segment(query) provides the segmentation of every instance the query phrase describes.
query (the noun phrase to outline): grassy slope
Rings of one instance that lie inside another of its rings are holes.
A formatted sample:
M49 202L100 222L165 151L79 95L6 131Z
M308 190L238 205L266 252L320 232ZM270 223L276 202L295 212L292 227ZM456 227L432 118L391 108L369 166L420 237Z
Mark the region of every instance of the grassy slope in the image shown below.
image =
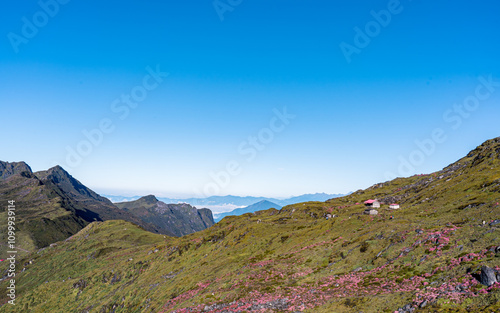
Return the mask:
M207 312L222 312L221 308L237 301L225 310L233 312L269 307L288 309L293 312L392 312L405 304L430 302L422 311L495 311L500 309L500 292L497 285L489 289L476 283L472 275L484 264L494 267L500 265L500 259L490 248L500 245L499 228L488 226L489 221L500 217L500 140L488 142L466 157L443 171L430 175L398 179L332 201L307 203L288 206L279 211L273 209L236 217L228 217L207 230L180 238L165 237L145 232L127 222L113 221L91 224L70 239L21 260L18 269L26 268L17 278L17 306L4 305L0 310L7 312L189 312L181 308L191 308L193 312L201 312L207 306ZM375 217L360 214L364 208L360 203L369 198L378 198L391 203L397 200L402 206L401 210L389 211L385 205ZM325 220L327 213L337 214L336 218ZM0 283L0 289L6 289L6 281Z
M89 223L75 216L71 213L75 210L74 204L60 194L58 190L43 184L34 175L25 174L29 176L14 175L1 182L0 187L0 221L7 221L7 200L16 200L16 224L19 228L16 234L17 238L17 246L23 249L17 249L21 255L25 255L29 251L35 251L37 247L41 247L57 241L62 240L81 229ZM0 256L5 258L6 245L7 241L6 236L7 223L0 223Z

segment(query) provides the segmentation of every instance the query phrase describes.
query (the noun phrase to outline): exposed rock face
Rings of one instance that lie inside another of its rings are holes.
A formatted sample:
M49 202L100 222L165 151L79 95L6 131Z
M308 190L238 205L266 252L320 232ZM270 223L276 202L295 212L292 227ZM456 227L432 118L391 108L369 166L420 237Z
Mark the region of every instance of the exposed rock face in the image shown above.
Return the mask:
M182 236L206 229L214 224L214 220L210 209L198 209L186 203L174 204L167 204L158 200L154 195L149 195L134 201L117 203L115 205L127 212L131 213L142 220L146 222L154 224L163 233L171 233L177 236Z
M500 224L500 220L498 219L497 219L493 221L488 225L493 226Z
M143 221L135 216L116 207L110 200L99 195L74 178L60 166L56 166L46 171L35 172L35 175L45 184L50 185L54 185L69 197L79 204L85 211L80 214L89 222L95 221L116 220L118 219L128 221L140 226L149 231L158 233L160 231L154 225Z
M211 210L207 208L201 208L203 209L198 209L198 213L200 217L204 223L206 227L205 228L211 227L214 223L213 215Z
M400 313L411 313L415 311L415 308L410 304L408 304L402 307L398 308L397 312Z
M60 166L56 166L45 171L39 171L34 174L43 182L50 182L55 184L63 191L67 194L73 196L71 197L82 199L89 198L103 203L112 204L108 199L100 196L96 193L85 186L79 181L74 178Z
M496 274L495 270L487 266L482 266L481 270L480 279L480 283L484 285L489 287L490 286L497 282Z
M30 173L31 175L32 171L31 168L24 162L10 162L12 163L0 161L0 180L5 179L13 175L17 174L26 173Z

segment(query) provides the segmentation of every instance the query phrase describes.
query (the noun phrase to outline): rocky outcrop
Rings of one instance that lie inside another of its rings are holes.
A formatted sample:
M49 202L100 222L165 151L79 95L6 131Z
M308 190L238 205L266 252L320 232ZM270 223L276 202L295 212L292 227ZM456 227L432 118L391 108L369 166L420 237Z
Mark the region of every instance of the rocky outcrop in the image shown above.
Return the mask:
M484 285L489 287L497 282L497 274L495 270L487 266L482 266L480 276L480 283Z
M60 166L56 166L45 171L36 172L35 174L45 185L53 185L83 209L78 214L90 222L96 221L117 220L123 220L131 222L151 232L159 233L161 231L152 224L145 222L132 214L125 212L117 207L108 199L101 196L84 185L72 176ZM169 232L165 234L171 235Z
M2 179L6 179L11 176L16 174L27 173L31 174L32 172L31 168L24 162L6 162L0 161L0 180Z
M214 224L214 220L210 209L198 209L186 203L172 204L167 204L158 200L154 195L149 195L134 201L117 203L115 205L124 211L132 214L144 221L155 225L161 233L168 233L177 236L182 236L206 229Z

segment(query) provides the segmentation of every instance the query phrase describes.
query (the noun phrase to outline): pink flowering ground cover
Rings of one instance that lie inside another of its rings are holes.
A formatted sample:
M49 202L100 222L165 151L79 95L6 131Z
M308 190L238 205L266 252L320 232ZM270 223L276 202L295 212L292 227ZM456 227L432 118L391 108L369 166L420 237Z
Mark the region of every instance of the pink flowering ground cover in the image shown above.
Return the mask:
M403 245L395 257L383 265L370 269L334 275L325 275L314 280L292 285L290 281L306 279L314 273L314 269L294 266L289 259L274 259L252 262L245 267L245 277L241 279L232 279L229 287L223 288L214 282L199 283L197 288L185 292L166 303L161 312L185 313L190 312L224 313L231 312L270 312L276 309L278 302L280 311L299 312L314 308L335 300L358 297L368 297L396 293L410 294L414 306L425 301L431 303L440 299L456 303L500 289L499 282L484 289L471 274L465 274L460 277L453 277L442 283L434 283L434 278L444 272L452 272L465 264L487 258L489 253L486 249L478 253L470 253L454 258L447 258L446 264L434 267L432 270L407 277L403 273L411 272L420 263L442 258L452 240L451 236L460 228L452 225L441 230L423 232L412 235L410 231L403 232L399 238L403 244L412 236L413 241L410 245ZM245 296L234 298L227 297L218 301L174 309L178 305L203 293L216 294L226 294L235 290L244 290ZM311 250L344 242L342 236L330 241L321 241L298 248L284 255L292 255L301 260L301 255ZM418 248L425 249L429 254L424 261L400 262Z

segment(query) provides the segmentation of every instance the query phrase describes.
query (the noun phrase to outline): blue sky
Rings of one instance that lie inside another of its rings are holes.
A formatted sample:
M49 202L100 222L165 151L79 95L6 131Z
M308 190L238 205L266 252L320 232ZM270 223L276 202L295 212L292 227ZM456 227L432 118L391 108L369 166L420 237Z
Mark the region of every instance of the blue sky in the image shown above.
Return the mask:
M153 194L175 197L226 194L282 197L315 192L342 193L359 189L390 178L435 171L453 162L484 141L500 135L499 123L500 77L499 2L494 0L480 2L404 0L398 1L233 1L198 1L40 1L24 1L6 3L0 15L0 97L2 141L0 159L7 161L26 161L37 171L59 164L85 184L101 193L127 195ZM89 141L83 131L95 134L102 122L109 131ZM285 109L292 117L284 123L275 114ZM69 151L79 151L78 162L68 162ZM346 57L341 48L342 44L358 49ZM122 99L135 92L133 108ZM251 146L249 135L258 138L257 146ZM269 124L273 122L281 131L273 131ZM155 81L150 72L158 71ZM145 78L150 90L145 90Z

